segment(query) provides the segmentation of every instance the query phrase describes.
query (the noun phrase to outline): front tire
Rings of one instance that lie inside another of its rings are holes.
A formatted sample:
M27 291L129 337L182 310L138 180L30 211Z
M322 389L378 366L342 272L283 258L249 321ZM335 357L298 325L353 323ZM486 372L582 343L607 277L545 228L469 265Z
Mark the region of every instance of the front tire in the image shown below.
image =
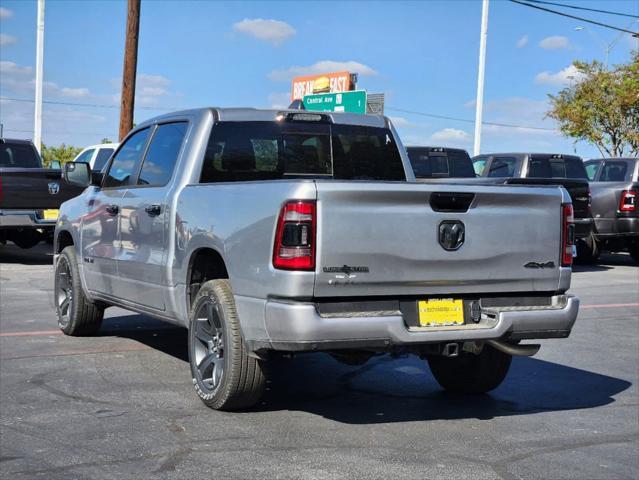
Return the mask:
M600 248L594 235L592 232L589 236L581 240L577 244L577 255L576 259L577 263L586 264L590 264L596 262L600 255Z
M633 243L628 246L628 251L632 259L637 263L639 263L639 242L635 243Z
M456 393L471 394L478 394L485 393L496 388L503 382L510 368L512 357L485 344L479 355L462 351L457 357L447 357L439 355L428 356L428 361L431 371L436 380L445 390Z
M59 328L66 334L72 336L87 336L94 335L100 329L103 318L104 308L92 302L86 297L82 288L80 278L75 248L68 245L61 253L56 264L54 282L54 300L56 304L56 309Z
M219 410L235 410L248 408L256 404L261 398L265 382L265 378L262 368L262 361L249 356L241 334L239 321L229 280L212 280L203 284L195 298L190 319L188 339L189 360L195 392L208 407Z

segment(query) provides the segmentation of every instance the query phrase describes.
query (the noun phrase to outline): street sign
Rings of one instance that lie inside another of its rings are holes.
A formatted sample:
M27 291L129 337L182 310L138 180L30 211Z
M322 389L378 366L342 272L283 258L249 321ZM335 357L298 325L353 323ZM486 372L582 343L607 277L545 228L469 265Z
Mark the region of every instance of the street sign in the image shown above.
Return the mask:
M304 105L306 110L313 111L346 112L351 113L366 114L366 91L359 91L350 91L338 93L312 94L304 96Z

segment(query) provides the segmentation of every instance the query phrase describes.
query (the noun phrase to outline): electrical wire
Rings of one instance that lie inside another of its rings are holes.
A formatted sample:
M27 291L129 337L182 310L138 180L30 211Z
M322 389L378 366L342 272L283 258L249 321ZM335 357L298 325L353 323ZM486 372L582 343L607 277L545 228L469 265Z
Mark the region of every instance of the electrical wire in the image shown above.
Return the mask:
M544 4L574 9L579 10L590 11L594 12L627 17L632 18L639 18L639 15L634 15L620 12L616 12L604 10L595 9L573 5L552 2L540 0L524 0L530 3Z
M461 122L474 124L475 120L449 116L428 113L397 108L388 106L384 108L390 111L394 111L404 113L433 118L443 119L448 120ZM523 125L519 125L506 123L492 122L482 121L482 125L499 126L497 127L511 128L535 130L542 131L550 131L555 132L557 129Z
M552 13L562 16L570 18L597 25L603 27L611 29L630 34L634 36L639 36L639 32L635 32L614 26L581 17L576 16L561 12L518 0L509 0L510 2L533 8Z
M81 103L67 102L44 100L42 103L55 105L70 106L77 106L95 108L107 108L118 109L121 107L118 105L104 104L95 104ZM147 106L139 106L135 109L159 111L176 111L182 109L175 107L176 108L169 107L165 107L159 108ZM0 100L19 102L34 103L36 100L28 99L17 98L7 97L0 97Z

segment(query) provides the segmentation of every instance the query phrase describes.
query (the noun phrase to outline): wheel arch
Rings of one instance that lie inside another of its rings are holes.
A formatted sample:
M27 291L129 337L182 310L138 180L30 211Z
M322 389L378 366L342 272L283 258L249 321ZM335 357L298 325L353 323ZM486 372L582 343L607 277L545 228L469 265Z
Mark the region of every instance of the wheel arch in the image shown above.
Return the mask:
M186 280L186 304L187 312L190 312L193 301L201 285L207 281L217 279L229 279L228 270L223 257L219 251L211 247L202 247L193 251L190 256L188 264Z
M68 246L76 245L74 239L70 231L65 229L56 232L54 247L54 253L58 254L62 252L62 250Z

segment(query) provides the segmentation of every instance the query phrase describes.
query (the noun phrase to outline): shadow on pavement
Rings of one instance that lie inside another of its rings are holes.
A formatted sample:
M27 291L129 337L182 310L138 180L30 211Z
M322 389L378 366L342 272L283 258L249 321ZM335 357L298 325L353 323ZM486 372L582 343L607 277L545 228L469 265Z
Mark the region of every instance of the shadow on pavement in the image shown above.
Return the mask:
M47 243L42 242L31 249L22 249L11 243L7 243L6 245L0 245L0 264L12 264L35 265L53 265L53 246Z
M265 394L263 404L253 411L304 411L349 424L365 424L465 418L490 419L503 416L528 415L542 412L585 409L606 405L616 401L613 397L631 386L629 381L534 358L515 358L508 377L500 387L488 395L472 396L454 395L443 392L430 373L426 362L413 356L397 358L387 355L376 356L364 365L357 367L340 364L327 354L309 353L290 358L276 358L268 362L269 387ZM139 315L106 319L101 335L130 338L185 362L185 375L188 375L187 330Z

